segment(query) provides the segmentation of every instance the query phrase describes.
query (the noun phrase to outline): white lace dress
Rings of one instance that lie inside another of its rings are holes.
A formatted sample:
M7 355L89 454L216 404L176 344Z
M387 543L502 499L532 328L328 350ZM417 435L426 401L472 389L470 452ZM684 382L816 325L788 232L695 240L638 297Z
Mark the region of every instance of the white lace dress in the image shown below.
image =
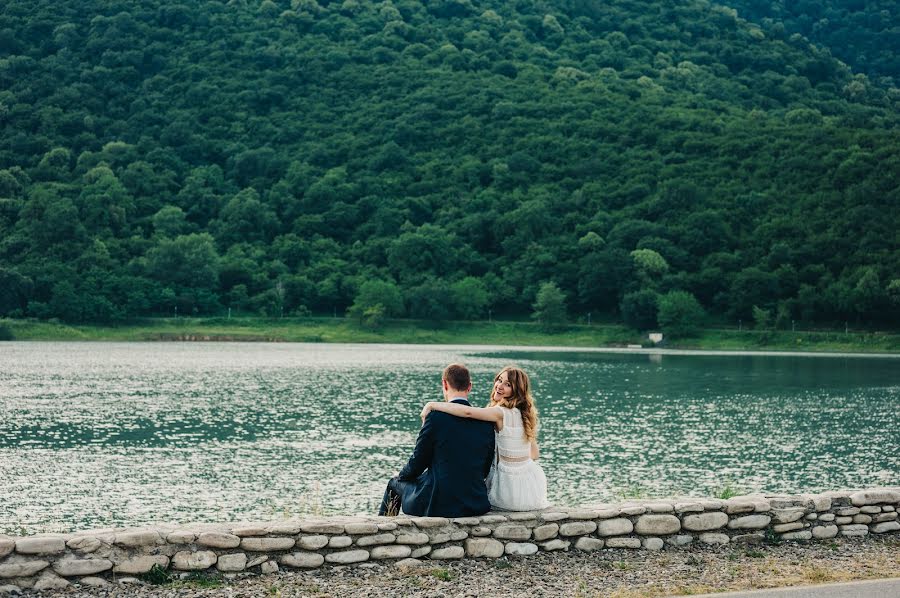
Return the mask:
M540 509L548 507L546 477L540 465L530 458L530 442L525 436L521 413L517 408L498 407L503 411L504 422L502 431L496 433L496 442L498 455L488 480L489 486L489 500L493 508L514 511L524 511Z

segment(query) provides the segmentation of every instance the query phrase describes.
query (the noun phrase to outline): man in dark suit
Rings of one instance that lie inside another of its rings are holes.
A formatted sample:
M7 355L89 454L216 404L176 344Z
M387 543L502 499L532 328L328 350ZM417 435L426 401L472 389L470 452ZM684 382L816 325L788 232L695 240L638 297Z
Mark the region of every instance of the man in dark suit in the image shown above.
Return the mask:
M379 511L379 515L397 515L401 507L405 514L419 516L458 517L484 514L490 510L485 482L496 450L493 423L472 419L455 417L445 413L432 411L427 415L420 430L412 456L397 476L390 480ZM445 400L469 405L468 396L472 386L469 371L462 364L450 364L442 374L442 387Z

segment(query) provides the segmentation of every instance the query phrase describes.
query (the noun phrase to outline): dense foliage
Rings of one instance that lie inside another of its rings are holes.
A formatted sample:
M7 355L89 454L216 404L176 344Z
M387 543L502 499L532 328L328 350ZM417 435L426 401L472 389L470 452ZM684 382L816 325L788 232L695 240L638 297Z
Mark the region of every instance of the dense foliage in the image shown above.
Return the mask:
M829 50L838 58L859 72L887 87L900 85L900 4L894 0L727 0L724 4L735 8L742 17L759 22L768 34L778 37L801 35Z
M675 319L691 312L749 321L755 308L771 311L773 322L850 322L894 326L900 323L900 93L870 82L798 36L774 36L705 0L670 1L328 0L203 2L37 0L5 4L0 22L0 314L101 322L138 315L240 312L272 314L345 313L372 325L396 315L436 319L530 314L542 284L559 288L571 317L624 311L644 323L656 313L647 297L679 297Z

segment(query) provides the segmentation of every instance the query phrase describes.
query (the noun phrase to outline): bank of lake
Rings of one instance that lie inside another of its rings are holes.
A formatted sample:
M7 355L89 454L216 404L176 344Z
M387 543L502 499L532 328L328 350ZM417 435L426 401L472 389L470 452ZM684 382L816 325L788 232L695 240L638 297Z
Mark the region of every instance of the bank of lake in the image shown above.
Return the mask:
M249 317L217 318L147 318L114 325L67 324L55 321L0 319L0 330L7 340L50 341L242 341L287 342L434 344L468 344L602 348L653 346L646 334L615 324L572 324L549 332L536 323L524 321L456 321L437 324L414 320L392 320L377 328L367 327L350 318L271 318ZM797 331L767 330L763 331L731 328L706 328L692 338L665 339L662 346L670 349L853 352L900 352L900 332L887 332L828 330Z

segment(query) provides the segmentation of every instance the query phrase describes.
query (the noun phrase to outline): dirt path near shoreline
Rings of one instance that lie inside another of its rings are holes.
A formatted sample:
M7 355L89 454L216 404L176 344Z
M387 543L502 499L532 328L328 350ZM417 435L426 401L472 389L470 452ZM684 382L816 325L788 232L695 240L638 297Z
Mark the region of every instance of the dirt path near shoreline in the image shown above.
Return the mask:
M490 596L644 598L894 577L900 572L900 537L859 540L846 539L819 543L751 546L696 547L658 552L620 550L602 550L594 553L558 552L494 560L425 562L417 566L401 566L391 563L368 563L356 566L328 567L310 571L284 571L275 574L227 580L202 579L179 581L163 585L117 585L95 589L72 587L54 595L117 596L235 597L240 596L309 597L382 596L432 598Z

